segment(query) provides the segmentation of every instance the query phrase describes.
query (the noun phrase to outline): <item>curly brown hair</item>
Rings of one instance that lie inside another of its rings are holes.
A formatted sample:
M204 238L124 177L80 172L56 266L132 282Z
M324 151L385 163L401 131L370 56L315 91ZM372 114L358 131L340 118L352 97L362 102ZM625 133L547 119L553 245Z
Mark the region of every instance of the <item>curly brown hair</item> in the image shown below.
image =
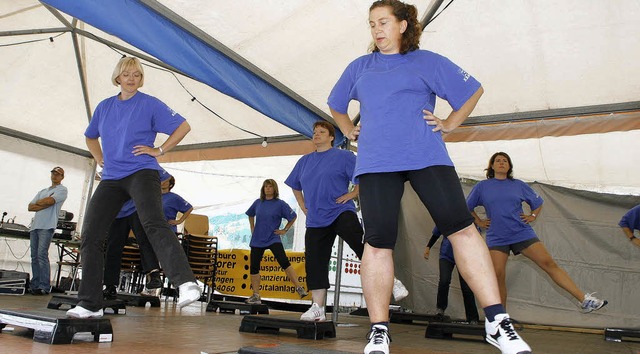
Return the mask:
M376 0L370 7L369 12L376 8L386 6L391 8L393 16L399 21L407 20L407 27L404 33L402 33L402 37L400 49L400 54L402 54L419 49L419 43L422 32L422 28L417 16L417 8L413 5L406 4L397 0ZM371 52L378 52L379 50L373 41L370 47Z

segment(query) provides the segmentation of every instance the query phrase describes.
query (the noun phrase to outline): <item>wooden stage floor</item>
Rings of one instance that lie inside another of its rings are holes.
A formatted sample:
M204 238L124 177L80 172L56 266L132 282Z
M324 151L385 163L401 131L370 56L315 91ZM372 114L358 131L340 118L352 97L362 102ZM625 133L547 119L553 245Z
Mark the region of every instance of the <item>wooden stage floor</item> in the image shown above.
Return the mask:
M323 349L351 353L362 353L368 328L368 318L343 314L339 316L336 338L317 340L297 339L295 331L282 329L278 335L241 333L239 329L243 316L235 314L226 314L206 312L206 302L193 304L178 312L173 302L163 302L160 308L127 307L127 315L107 315L113 327L113 343L96 343L86 336L76 340L73 344L51 345L33 342L31 331L17 326L13 331L5 329L0 336L0 353L151 353L237 353L240 348L281 344L293 345L303 348L301 352L315 353ZM561 353L602 354L629 353L640 354L640 341L606 342L603 334L587 334L526 328L521 334L533 348L534 353ZM496 348L473 337L449 340L425 339L425 325L405 324L391 324L392 353L499 353ZM41 309L46 308L51 296L0 296L0 309ZM297 319L300 313L272 311L270 316L276 316Z

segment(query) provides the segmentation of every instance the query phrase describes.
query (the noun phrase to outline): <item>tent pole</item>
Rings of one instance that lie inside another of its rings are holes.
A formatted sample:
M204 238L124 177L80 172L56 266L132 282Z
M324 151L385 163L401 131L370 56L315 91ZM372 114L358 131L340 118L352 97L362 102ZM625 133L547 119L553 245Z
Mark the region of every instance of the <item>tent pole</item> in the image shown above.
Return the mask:
M343 245L344 241L340 236L338 239L338 243L336 269L336 275L334 289L333 309L332 314L332 321L337 324L338 317L339 301L340 295L341 275L343 255Z

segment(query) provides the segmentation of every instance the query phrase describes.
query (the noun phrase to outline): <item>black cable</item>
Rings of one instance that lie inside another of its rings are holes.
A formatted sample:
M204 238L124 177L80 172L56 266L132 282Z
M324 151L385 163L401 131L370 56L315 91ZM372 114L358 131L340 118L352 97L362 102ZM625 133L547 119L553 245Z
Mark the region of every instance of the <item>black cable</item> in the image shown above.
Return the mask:
M26 41L13 43L4 44L0 44L0 47L5 47L19 45L33 43L37 42L46 41L54 42L54 39L64 34L66 32L62 32L54 36L50 36L45 38L38 39Z

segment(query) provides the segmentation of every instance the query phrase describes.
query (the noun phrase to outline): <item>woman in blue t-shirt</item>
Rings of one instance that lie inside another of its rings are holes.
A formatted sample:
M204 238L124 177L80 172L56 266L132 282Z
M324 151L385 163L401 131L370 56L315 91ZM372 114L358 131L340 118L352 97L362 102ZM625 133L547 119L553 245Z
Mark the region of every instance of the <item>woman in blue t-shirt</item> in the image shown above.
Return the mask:
M560 268L537 237L530 223L537 219L542 208L543 200L531 187L522 181L513 178L513 165L508 154L501 152L497 152L490 158L486 173L487 180L482 181L475 185L467 199L467 205L473 216L476 225L487 230L486 239L498 281L502 303L506 306L507 295L506 278L506 266L510 251L515 255L522 253L526 257L530 259L549 275L556 284L566 290L579 301L584 312L591 312L599 309L607 304L606 300L597 299L591 294L585 294L562 268ZM486 212L487 218L482 220L473 210L479 206L483 206ZM522 202L527 203L532 211L528 214L523 213Z
M286 255L281 239L289 230L297 218L295 211L284 201L279 198L278 186L275 180L269 178L263 182L260 192L260 198L255 201L246 212L248 216L252 235L250 243L251 250L250 257L250 274L253 293L245 302L249 304L261 304L260 291L260 266L263 255L267 249L271 250L277 261L295 287L296 292L303 298L308 294L300 283L297 275ZM284 228L279 229L283 218L288 221Z
M104 245L109 227L126 201L132 199L137 209L138 215L150 242L168 278L179 290L178 307L183 307L199 299L201 292L181 246L163 215L159 173L160 167L157 158L176 146L191 129L186 120L158 99L138 91L144 82L144 70L138 58L122 57L115 68L110 81L121 89L118 94L108 98L99 103L85 132L87 147L98 165L103 166L101 181L93 194L88 206L83 225L82 234L81 257L83 277L78 293L79 305L67 311L67 316L78 318L102 317L103 291ZM168 134L168 138L159 147L153 147L158 133Z
M356 59L349 64L330 93L328 103L332 116L346 137L358 141L358 156L354 176L359 178L361 206L365 230L365 244L361 270L362 285L372 327L364 353L388 353L390 340L388 330L390 296L393 285L393 251L398 233L400 203L405 187L405 182L409 181L441 232L450 240L455 253L458 269L474 292L486 315L487 341L505 352L527 353L531 349L516 333L500 300L499 290L487 247L473 225L473 219L466 207L464 196L456 171L446 149L442 134L453 131L470 115L483 93L481 85L474 77L445 57L430 51L419 49L422 30L416 7L396 0L380 0L373 3L369 9L370 34L373 41L371 52ZM433 115L437 96L446 100L453 109L445 120ZM359 101L361 126L355 127L348 114L349 105L351 100Z

